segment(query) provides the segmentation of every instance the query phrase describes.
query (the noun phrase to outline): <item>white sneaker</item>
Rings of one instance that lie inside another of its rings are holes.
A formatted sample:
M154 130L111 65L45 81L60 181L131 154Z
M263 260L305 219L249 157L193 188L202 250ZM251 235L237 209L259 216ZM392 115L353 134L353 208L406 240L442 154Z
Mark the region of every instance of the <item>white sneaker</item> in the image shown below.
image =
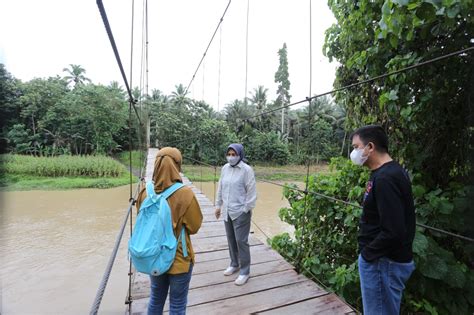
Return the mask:
M229 276L233 274L240 269L238 267L234 267L230 266L224 271L224 275L227 276Z
M235 284L239 286L244 285L248 280L250 276L251 275L239 275L239 277L235 280Z

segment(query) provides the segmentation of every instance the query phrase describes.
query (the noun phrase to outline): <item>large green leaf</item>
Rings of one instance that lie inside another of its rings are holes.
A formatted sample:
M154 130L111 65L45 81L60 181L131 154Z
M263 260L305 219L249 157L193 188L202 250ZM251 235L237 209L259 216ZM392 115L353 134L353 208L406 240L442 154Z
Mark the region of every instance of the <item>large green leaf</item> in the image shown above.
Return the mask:
M448 267L448 271L445 275L444 279L446 283L450 286L454 288L463 288L465 284L466 281L466 277L462 267L460 265L456 264L457 265L449 265Z
M420 256L424 256L428 247L428 242L427 238L423 234L418 231L417 230L413 243L413 252L419 255Z
M426 261L419 268L420 272L425 276L433 279L440 280L444 278L448 270L448 267L445 262L441 257L440 257L432 255L426 257Z

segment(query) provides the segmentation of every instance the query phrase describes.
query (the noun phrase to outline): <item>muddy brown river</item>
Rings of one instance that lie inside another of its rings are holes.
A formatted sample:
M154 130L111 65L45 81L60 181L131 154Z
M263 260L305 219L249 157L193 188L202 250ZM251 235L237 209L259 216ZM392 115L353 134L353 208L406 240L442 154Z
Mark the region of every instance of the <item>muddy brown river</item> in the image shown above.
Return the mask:
M0 239L1 253L1 285L0 313L4 315L13 314L85 314L89 312L109 258L128 204L129 185L106 190L88 189L61 191L37 191L5 192L1 193L2 202ZM292 233L292 227L280 221L277 210L288 205L282 194L282 188L266 183L257 183L258 199L252 220L259 226L252 225L252 232L264 242L264 234L270 237L285 231ZM122 241L98 314L123 314L125 307L124 303L128 285L127 235ZM201 189L212 201L214 193L214 183L195 183L195 187Z

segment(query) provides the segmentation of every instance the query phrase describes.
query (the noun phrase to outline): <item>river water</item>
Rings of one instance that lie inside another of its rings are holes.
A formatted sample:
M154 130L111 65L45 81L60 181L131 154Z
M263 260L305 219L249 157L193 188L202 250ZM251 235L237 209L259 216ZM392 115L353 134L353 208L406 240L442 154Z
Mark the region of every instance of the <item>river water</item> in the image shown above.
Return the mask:
M0 232L1 260L0 278L1 298L0 313L5 315L12 314L83 314L88 313L108 262L118 232L128 206L129 185L105 190L88 189L61 191L36 191L2 192L2 210L0 214L1 228ZM280 221L278 217L278 209L287 206L287 202L282 196L282 188L268 183L257 183L258 199L253 218L252 232L264 242L267 235L271 237L282 232L292 232L292 227ZM122 241L100 309L100 314L123 314L125 307L124 303L128 286L128 270L129 266L126 249L129 227L127 226L127 235ZM211 183L193 183L212 200L215 186Z

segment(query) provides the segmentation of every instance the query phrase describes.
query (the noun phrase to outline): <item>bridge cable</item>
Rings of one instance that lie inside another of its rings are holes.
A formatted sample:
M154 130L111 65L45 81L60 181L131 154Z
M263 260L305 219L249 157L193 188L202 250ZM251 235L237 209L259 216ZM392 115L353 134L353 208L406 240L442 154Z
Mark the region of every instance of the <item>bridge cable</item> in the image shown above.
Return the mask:
M133 96L125 74L123 66L120 57L113 35L104 6L102 0L96 0L97 5L99 10L111 44L118 65L129 97L129 101L132 105L136 115L141 126L141 121L136 107L135 106L136 100L133 99Z
M219 51L219 55L218 74L218 87L217 104L217 112L219 112L220 104L220 96L221 78L221 64L222 38L222 27L221 25L219 32L220 30L220 38Z
M129 203L128 209L123 220L120 230L117 236L115 244L108 262L107 266L100 284L90 311L90 314L93 315L97 314L109 279L111 272L119 247L129 217L132 212L132 209L139 191L141 178L137 186L134 196Z
M247 4L246 27L246 42L245 67L245 87L244 100L244 104L247 105L247 99L248 99L247 95L248 91L247 87L248 77L248 47L249 27L249 16L250 0L247 0Z
M297 191L304 194L305 192L310 194L330 200L334 202L338 202L346 205L362 209L363 208L361 205L350 202L330 196L314 191L310 190L306 192L305 190L287 185L263 179L257 179L259 181L267 183L285 188L290 190ZM418 222L415 224L428 230L430 230L456 238L466 241L474 243L474 239L469 237L454 233L438 228L430 226Z
M417 63L413 65L405 67L401 69L396 70L374 77L358 82L354 83L338 88L319 94L310 97L310 100L316 99L326 95L328 95L351 88L368 83L404 72L433 63L455 56L465 54L474 50L474 47L469 47L433 58L426 61ZM308 101L308 99L304 99L287 105L272 109L250 117L246 119L248 120L280 110L294 106Z
M132 181L133 183L132 176L133 176L132 171L132 126L131 126L132 108L131 101L129 104L129 117L128 121L129 135L129 161L130 183L130 193L129 200L132 201ZM134 14L135 0L132 0L131 21L131 42L130 47L131 45L130 54L130 84L132 87L133 79L133 55L134 33ZM125 303L128 304L128 311L131 315L131 308L132 298L131 294L132 278L132 265L130 259L129 266L129 274L128 272L129 280L128 291L127 295L127 299ZM133 227L133 216L131 212L130 219L130 236L132 235Z
M223 21L225 15L231 3L231 0L229 0L229 1L221 18L220 19L218 24L210 40L196 69L185 91L184 95L186 95L203 61L206 56L208 50L220 26Z
M459 50L454 52L439 56L435 58L396 70L374 77L358 82L354 83L338 88L319 94L309 97L307 97L303 100L285 105L285 106L269 110L253 116L246 118L245 121L249 121L254 118L255 118L286 108L290 107L310 101L314 100L323 96L328 95L351 88L361 85L373 82L377 80L381 79L404 72L420 67L443 60L454 56L461 55L471 52L474 48L474 47L470 47L465 49ZM173 145L187 141L196 139L201 137L199 136L194 136L186 138L175 141L166 142L167 145Z
M300 268L301 263L303 259L302 254L304 254L305 240L305 230L307 223L308 195L309 177L310 169L310 165L313 158L314 150L314 144L311 140L311 147L310 158L306 160L307 167L305 185L304 209L304 213L301 222L302 233L301 237L302 245L298 247L299 251L298 256L298 268ZM312 24L312 15L311 0L309 0L309 39L310 48L309 61L310 66L309 69L309 97L307 98L308 104L308 112L309 116L308 123L308 131L309 139L311 139L312 133L312 108L311 104L312 102L310 98L312 91L312 30L311 32Z

